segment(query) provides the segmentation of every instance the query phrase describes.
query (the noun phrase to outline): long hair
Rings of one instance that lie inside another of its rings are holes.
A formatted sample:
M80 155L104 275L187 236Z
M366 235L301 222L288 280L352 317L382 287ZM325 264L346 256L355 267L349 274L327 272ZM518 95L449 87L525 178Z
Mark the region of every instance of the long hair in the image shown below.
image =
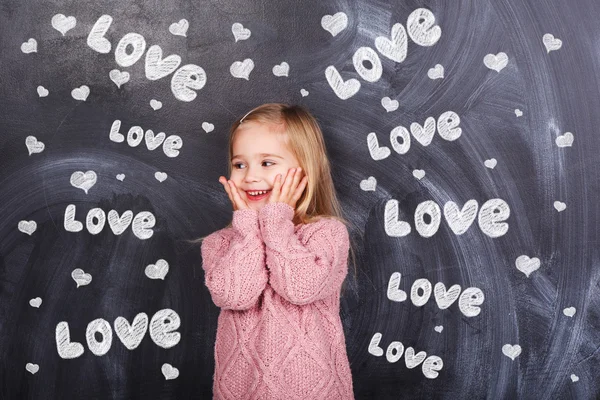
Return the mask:
M343 217L343 212L335 190L331 174L331 170L323 134L317 121L306 108L298 105L289 105L281 103L267 103L254 108L241 118L237 119L232 125L229 132L228 159L228 176L231 176L232 168L233 147L238 127L248 121L254 121L270 124L283 124L283 131L286 135L288 148L295 156L304 172L308 177L308 183L303 193L296 204L293 223L310 223L325 217L337 219L348 227L351 223ZM356 277L356 259L351 238L350 243L350 253ZM197 244L202 241L204 237L190 241ZM345 280L342 289L345 289L347 280ZM225 227L231 227L231 222Z

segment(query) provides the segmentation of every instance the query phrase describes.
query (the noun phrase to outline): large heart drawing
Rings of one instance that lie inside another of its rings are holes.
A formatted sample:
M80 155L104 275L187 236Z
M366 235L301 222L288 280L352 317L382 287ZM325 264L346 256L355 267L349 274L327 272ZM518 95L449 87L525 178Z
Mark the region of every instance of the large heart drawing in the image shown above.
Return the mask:
M522 255L516 258L515 264L518 270L522 272L529 278L530 274L540 268L540 261L538 257L531 258L526 255Z
M81 171L77 171L72 174L70 180L71 186L82 189L87 194L89 189L94 186L97 181L97 176L95 172L91 170L85 172Z
M324 15L321 20L321 26L326 30L331 33L334 37L347 27L348 19L347 15L343 12L339 12L333 15Z
M254 68L254 63L252 59L248 58L243 61L244 62L238 61L234 62L230 67L230 72L233 77L238 78L249 80L249 76L251 72Z

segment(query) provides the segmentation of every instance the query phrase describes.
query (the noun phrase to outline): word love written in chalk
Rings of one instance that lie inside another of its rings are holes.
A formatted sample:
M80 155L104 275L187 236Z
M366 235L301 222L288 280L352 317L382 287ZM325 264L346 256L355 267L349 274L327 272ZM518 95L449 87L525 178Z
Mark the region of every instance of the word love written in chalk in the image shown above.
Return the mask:
M155 313L151 320L149 328L150 336L156 345L165 348L171 348L179 343L181 336L180 332L173 332L180 327L180 317L173 309L162 309ZM142 312L136 315L132 323L123 317L117 317L114 322L114 330L121 342L127 349L132 350L138 347L148 329L148 315ZM101 318L92 321L87 325L86 334L87 345L91 352L97 356L102 356L111 349L113 337L113 331L109 322ZM58 354L62 359L72 359L81 356L84 352L83 344L76 342L71 342L68 322L61 321L57 325L55 331L55 337Z
M204 69L194 64L187 64L178 69L182 59L179 55L173 54L163 58L161 46L153 45L147 51L145 59L145 75L148 80L158 80L175 72L171 80L171 90L175 97L181 101L189 102L195 99L197 95L196 90L200 90L205 86L207 78ZM115 60L120 67L129 67L135 64L142 56L146 48L146 39L138 33L130 32L123 36L115 48ZM87 45L99 53L108 54L111 49L111 42L104 37L112 23L113 19L110 15L102 15L93 26L87 38ZM132 51L127 52L130 46Z
M375 46L380 53L387 58L398 63L402 63L406 59L408 46L407 33L414 43L420 46L433 46L441 38L441 28L435 24L435 16L430 10L423 8L417 8L409 15L406 23L407 29L400 23L394 24L391 30L390 38L383 36L375 38ZM370 47L361 47L353 54L353 66L362 79L368 82L376 82L382 77L382 63L378 54ZM325 74L327 80L334 92L340 99L345 100L355 95L360 89L361 85L359 81L354 78L344 81L335 66L331 65L326 68Z
M440 309L448 309L458 298L460 311L467 317L473 317L479 315L481 310L478 306L483 303L485 298L483 293L479 288L473 287L466 288L461 295L461 286L457 284L453 285L447 291L445 286L441 281L435 284L434 292L434 297L437 304ZM411 287L410 296L412 302L415 306L420 307L427 303L430 298L432 290L432 286L428 279L422 278L416 280ZM388 299L397 302L404 302L407 298L407 293L399 288L400 287L401 273L395 271L391 276L388 284L387 295Z
M416 122L411 123L410 128L410 135L406 128L402 126L397 126L391 130L389 139L393 149L399 154L406 154L409 150L411 146L411 135L423 146L428 146L432 141L436 131L436 126L439 136L446 141L453 141L459 138L462 133L462 128L459 127L460 123L460 117L454 111L447 111L440 115L436 121L432 116L428 117L423 125ZM390 149L385 146L380 146L375 132L370 132L367 137L367 144L372 160L379 161L388 157L391 153Z
M182 138L177 135L171 135L165 138L165 133L161 132L155 135L152 130L147 130L144 135L143 129L139 126L132 126L127 133L127 144L132 147L137 147L144 138L147 149L151 151L157 149L162 143L162 148L165 155L172 158L179 155L179 150L182 146ZM125 140L125 136L119 132L121 125L121 120L115 120L111 127L109 135L110 140L117 143L121 143Z
M404 349L404 345L398 341L393 341L388 346L386 353L386 359L391 363L397 362L402 356L404 354L405 363L407 368L411 369L416 367L422 363L422 371L425 376L430 379L434 379L440 374L436 371L440 371L443 367L443 362L440 357L433 355L427 357L427 352L421 351L415 354L415 350L411 347ZM382 335L381 333L377 332L373 335L368 348L368 352L373 355L379 357L383 355L383 349L379 345Z
M155 225L156 219L154 215L148 211L139 212L134 219L132 210L127 210L120 217L116 210L110 210L108 214L108 221L111 229L115 235L120 235L132 224L132 231L136 237L143 240L152 237L153 233L152 229ZM93 235L100 233L104 227L106 222L106 212L100 208L94 208L88 211L86 222L86 227L89 233ZM64 226L66 231L73 232L78 232L82 230L83 226L82 222L75 220L76 206L70 203L66 208L64 216Z
M507 203L501 199L491 199L484 203L479 211L478 222L481 231L493 238L500 237L508 231L509 225L504 222L510 215L510 209ZM460 210L456 203L449 201L444 206L444 216L449 226L456 235L461 235L466 232L473 222L478 212L478 202L471 198ZM441 220L441 211L439 205L429 200L419 203L414 213L414 221L417 232L423 237L431 237L438 231ZM387 201L385 206L384 223L385 232L392 237L402 237L408 235L411 231L411 225L407 222L398 220L398 200L392 199ZM430 222L424 221L426 214Z

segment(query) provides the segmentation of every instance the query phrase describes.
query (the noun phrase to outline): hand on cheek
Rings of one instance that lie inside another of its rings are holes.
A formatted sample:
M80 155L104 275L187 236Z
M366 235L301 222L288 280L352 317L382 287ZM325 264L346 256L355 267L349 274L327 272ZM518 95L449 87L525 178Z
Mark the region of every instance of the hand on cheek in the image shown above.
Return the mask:
M244 209L248 209L249 207L243 197L244 195L237 187L232 180L227 180L224 176L219 177L219 181L224 187L228 195L228 196L232 203L234 211Z
M281 173L276 177L272 191L268 203L283 202L295 209L296 203L302 194L307 185L308 177L302 173L301 168L290 168L288 171L284 181L282 182Z

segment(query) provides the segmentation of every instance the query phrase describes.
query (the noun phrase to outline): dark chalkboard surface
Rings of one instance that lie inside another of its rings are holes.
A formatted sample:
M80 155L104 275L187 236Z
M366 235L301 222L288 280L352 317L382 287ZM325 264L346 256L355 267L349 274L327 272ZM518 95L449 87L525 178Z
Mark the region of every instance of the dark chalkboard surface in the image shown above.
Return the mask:
M46 1L3 0L0 13L0 399L170 399L211 398L217 309L205 287L199 248L187 242L226 226L233 210L217 177L226 171L227 132L231 123L255 106L268 102L300 103L314 113L323 128L336 184L358 256L356 268L350 266L341 309L356 399L559 399L600 397L600 273L598 228L600 92L600 2L588 0L574 2L518 0L377 2L373 1Z

